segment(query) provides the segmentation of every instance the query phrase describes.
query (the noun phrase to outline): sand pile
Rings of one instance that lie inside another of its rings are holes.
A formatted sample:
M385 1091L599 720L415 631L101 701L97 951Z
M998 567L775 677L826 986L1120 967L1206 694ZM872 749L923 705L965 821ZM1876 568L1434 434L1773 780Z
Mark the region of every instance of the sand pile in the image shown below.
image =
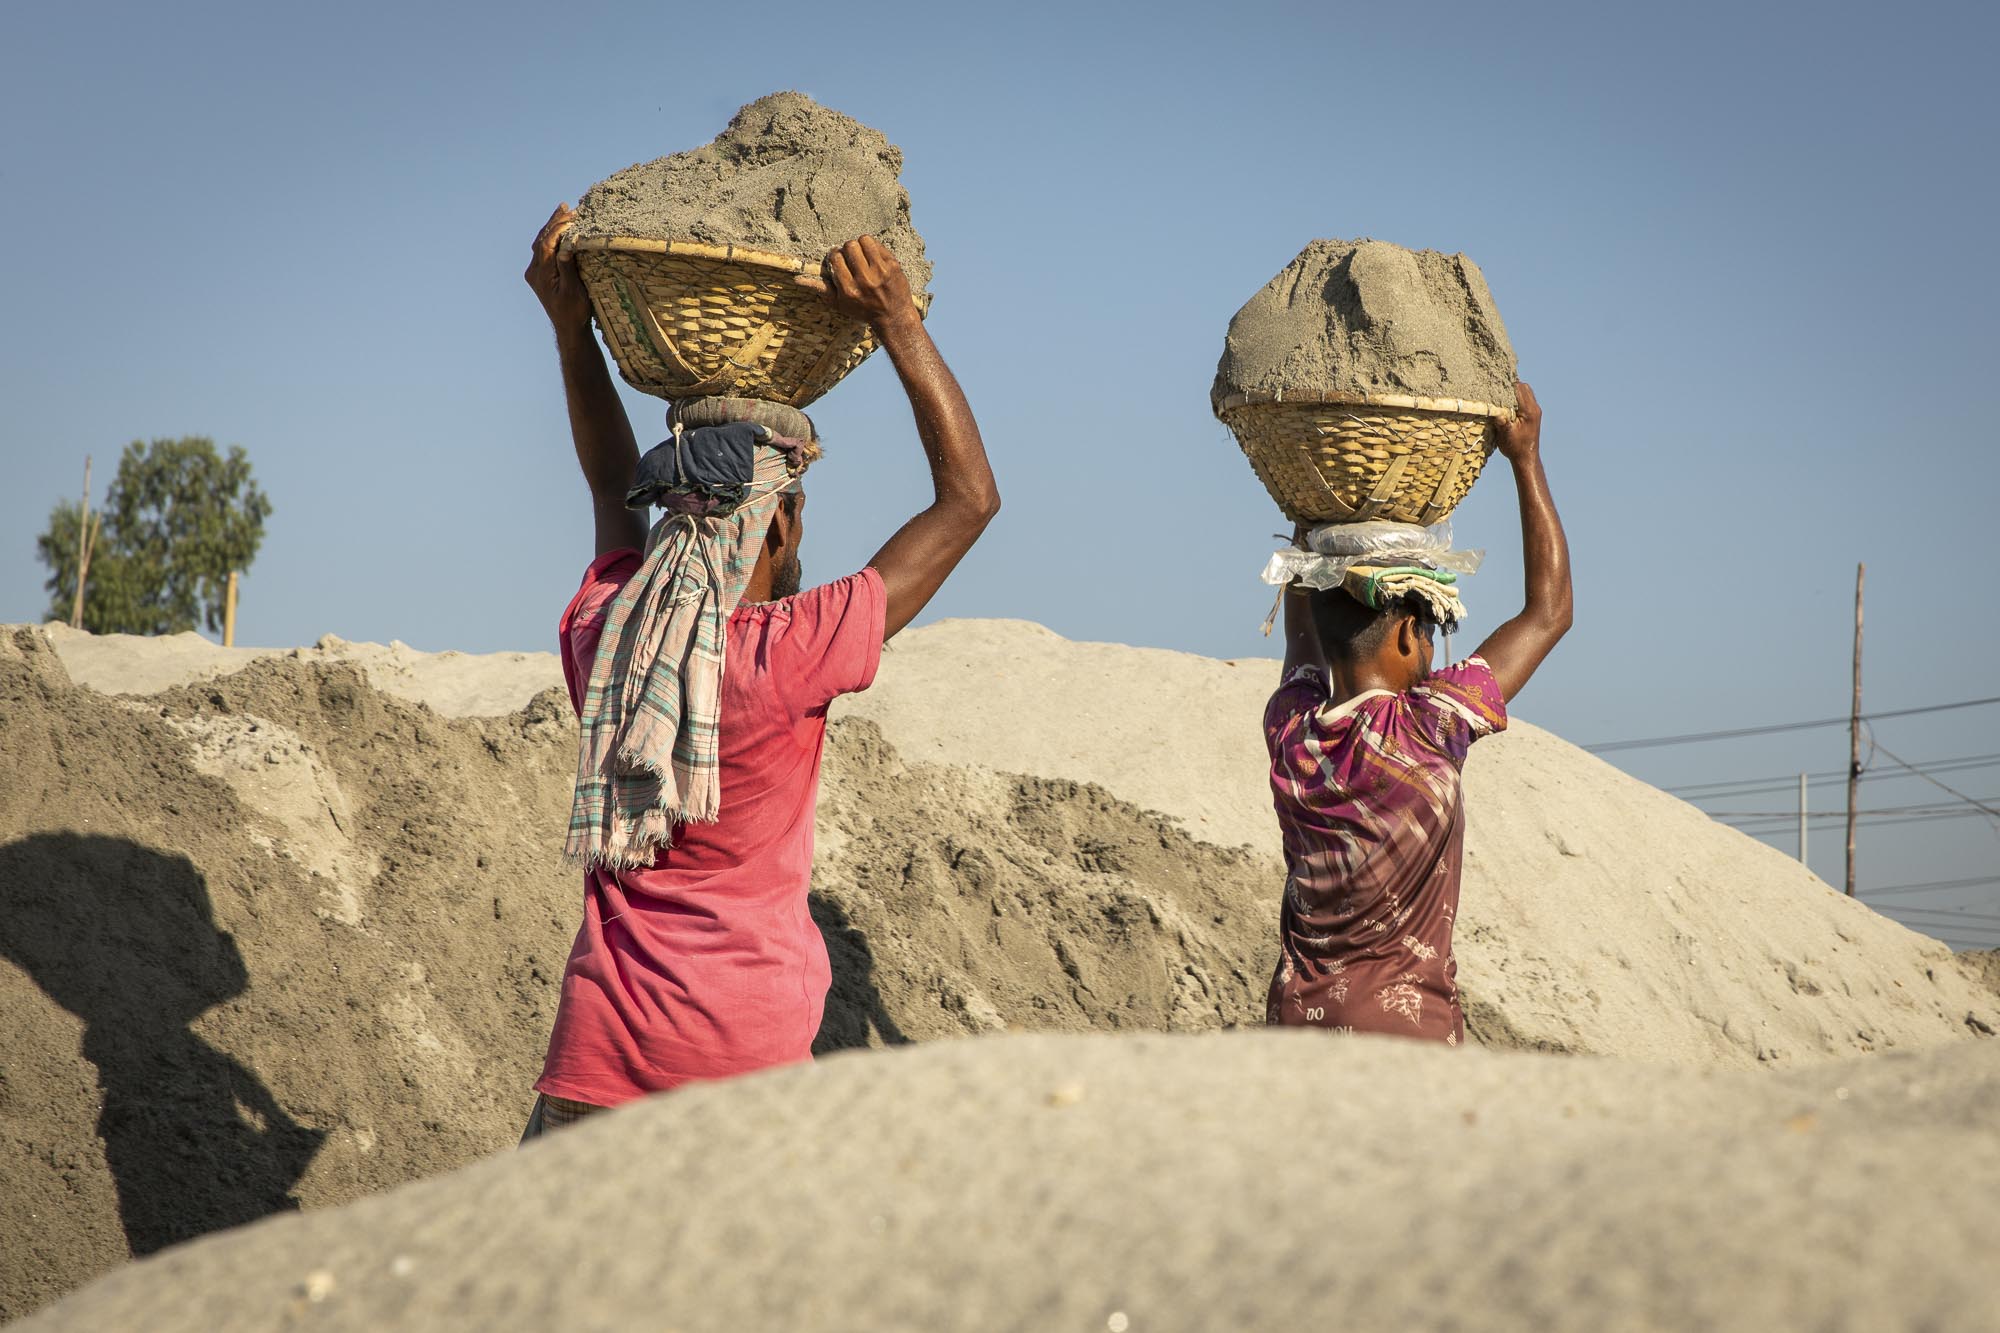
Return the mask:
M571 931L575 890L544 836L549 810L565 805L574 723L552 697L501 720L453 723L372 690L352 665L265 660L231 676L128 705L73 686L37 630L0 636L0 911L0 1203L11 1238L0 1250L0 1316L20 1313L127 1257L286 1207L340 1202L479 1157L518 1132L524 1089L540 1065L528 1033L546 1026Z
M188 1330L564 1327L1120 1330L1312 1327L1598 1330L1609 1328L1928 1329L1988 1327L2000 1296L1988 1238L2000 1210L2000 1048L1986 1046L1834 1064L1779 1076L1729 1075L1265 1032L1205 1037L1039 1037L956 1043L757 1076L642 1103L528 1149L337 1211L279 1219L128 1267L22 1327L23 1333L130 1328Z
M1215 404L1230 394L1394 393L1469 400L1507 408L1514 404L1515 362L1511 346L1480 269L1464 255L1407 250L1387 242L1315 240L1232 317L1212 390Z
M18 1240L0 1249L0 1315L21 1314L128 1256L275 1210L341 1203L512 1145L542 1053L580 890L557 856L574 763L575 726L548 654L434 655L335 642L297 653L227 655L186 642L94 640L28 628L0 638L0 977L0 1220ZM873 689L830 730L813 903L836 974L820 1050L999 1030L1200 1029L1260 1021L1281 881L1255 724L1276 666L1070 641L1018 622L948 622L898 636ZM1931 942L1839 896L1770 850L1527 725L1474 750L1460 976L1478 1040L1692 1065L1783 1066L1875 1050L1958 1043L2000 1026L2000 1000Z
M73 630L58 621L40 626L74 683L107 694L145 695L235 672L256 661L275 656L306 663L353 663L373 688L406 702L421 703L448 717L490 716L517 712L542 690L563 688L559 660L549 652L504 652L481 654L419 651L397 640L387 645L351 642L329 633L310 648L224 648L192 631L167 636L99 635Z
M625 236L735 244L817 261L835 246L865 234L875 235L900 260L915 290L922 291L931 276L921 237L911 222L909 196L900 183L902 152L877 131L798 92L777 92L744 106L715 140L702 147L626 168L592 187L579 201L574 236Z
M1916 934L1831 889L1789 858L1523 721L1475 748L1466 772L1469 824L1457 953L1470 1030L1479 1042L1685 1064L1751 1066L1958 1040L2000 1025L1995 999L1939 942ZM904 632L886 655L875 689L847 704L905 754L955 767L981 764L1045 778L1094 781L1120 799L1164 813L1201 840L1247 845L1274 890L1283 881L1257 718L1278 674L1273 661L1228 662L1120 645L1074 643L1024 622L953 621ZM1270 950L1276 898L1243 902L1234 917L1246 948ZM915 895L902 910L919 917L928 909Z
M578 879L560 865L558 840L574 766L575 722L556 689L503 718L452 718L371 687L359 663L403 660L397 678L421 680L445 668L408 651L263 655L233 674L204 678L204 655L172 641L137 677L195 676L147 699L114 699L72 683L39 629L0 637L0 771L23 776L0 793L0 1175L0 1217L21 1239L0 1249L0 1317L20 1314L129 1257L275 1211L340 1203L511 1145L526 1113L577 911ZM1263 984L1262 931L1245 929L1235 910L1275 893L1264 867L1078 784L906 768L865 721L836 727L816 912L837 974L820 1049L1017 1027L1215 1027L1253 1012ZM519 662L458 658L483 686L443 690L458 700L531 673ZM113 688L106 658L133 645L67 642Z

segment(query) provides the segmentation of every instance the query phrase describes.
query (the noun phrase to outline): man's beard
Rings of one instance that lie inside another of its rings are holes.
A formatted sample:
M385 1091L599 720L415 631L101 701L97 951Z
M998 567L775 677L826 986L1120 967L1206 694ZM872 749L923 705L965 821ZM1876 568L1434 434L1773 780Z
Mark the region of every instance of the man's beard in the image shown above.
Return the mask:
M802 587L802 566L795 552L782 568L774 571L770 596L770 600L777 601L797 595Z

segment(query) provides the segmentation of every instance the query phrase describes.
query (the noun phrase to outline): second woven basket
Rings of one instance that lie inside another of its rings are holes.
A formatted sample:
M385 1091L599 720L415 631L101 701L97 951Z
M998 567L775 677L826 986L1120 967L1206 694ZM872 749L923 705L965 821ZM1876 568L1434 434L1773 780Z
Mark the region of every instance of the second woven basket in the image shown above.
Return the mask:
M667 399L721 396L758 399L801 408L823 395L872 352L876 344L868 325L840 314L821 295L797 285L794 278L818 266L798 258L743 248L687 241L616 237L568 239L606 340L625 380L640 391ZM927 308L927 294L917 299L920 311Z
M1470 490L1491 451L1493 423L1511 418L1511 410L1473 401L1384 394L1292 396L1232 394L1214 403L1215 414L1230 428L1266 488L1289 519L1309 525L1379 519L1428 525L1446 518Z

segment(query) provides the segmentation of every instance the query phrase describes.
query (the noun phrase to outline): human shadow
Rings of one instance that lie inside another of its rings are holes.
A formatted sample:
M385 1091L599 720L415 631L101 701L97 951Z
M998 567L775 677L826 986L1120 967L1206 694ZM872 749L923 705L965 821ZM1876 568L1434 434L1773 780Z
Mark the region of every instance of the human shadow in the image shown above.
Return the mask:
M290 1192L314 1158L326 1133L294 1122L254 1073L189 1030L199 1014L243 992L249 976L232 936L216 925L205 880L190 861L119 837L61 833L33 835L0 847L0 956L23 970L48 996L85 1022L82 1052L97 1068L103 1103L98 1123L129 1247L140 1256L205 1233L299 1207Z
M910 1043L886 1009L874 980L874 959L866 935L853 924L842 905L816 891L809 896L809 909L826 942L832 977L822 1023L811 1050L816 1057L840 1050L870 1047L872 1033L884 1046Z

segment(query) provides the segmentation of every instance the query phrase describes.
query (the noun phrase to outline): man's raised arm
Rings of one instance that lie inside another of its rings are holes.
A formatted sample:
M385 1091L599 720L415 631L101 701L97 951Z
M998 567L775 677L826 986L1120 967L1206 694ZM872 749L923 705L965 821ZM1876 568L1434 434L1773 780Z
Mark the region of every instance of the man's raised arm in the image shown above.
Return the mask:
M647 527L644 513L627 509L624 503L640 458L635 438L592 333L590 302L572 255L559 249L558 241L576 217L567 204L559 204L537 236L525 278L540 300L555 330L574 446L593 499L596 554L644 544Z
M963 393L921 322L906 278L894 257L874 237L862 237L830 253L827 282L802 276L801 284L824 292L837 308L868 322L894 364L909 399L932 476L935 500L894 534L870 562L883 580L886 596L884 638L893 636L924 608L1000 508L999 494L974 417Z
M1496 448L1512 465L1519 500L1523 538L1525 605L1523 611L1494 630L1478 650L1493 672L1503 696L1510 703L1573 622L1573 601L1567 541L1549 490L1538 449L1542 412L1530 386L1517 384L1517 413L1513 421L1498 427Z

